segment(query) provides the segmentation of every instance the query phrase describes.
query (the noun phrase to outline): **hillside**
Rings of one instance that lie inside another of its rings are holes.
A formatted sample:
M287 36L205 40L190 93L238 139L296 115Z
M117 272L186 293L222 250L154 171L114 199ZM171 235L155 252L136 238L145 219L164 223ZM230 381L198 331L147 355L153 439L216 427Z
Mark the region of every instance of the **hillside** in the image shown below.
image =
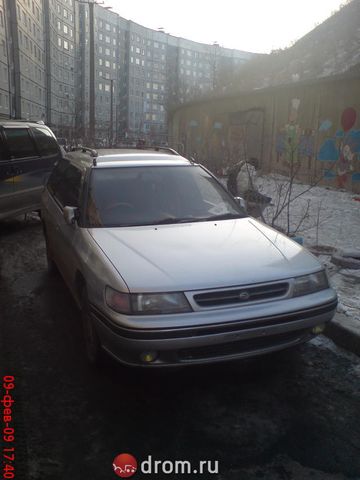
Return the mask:
M312 80L342 74L360 73L360 0L352 0L320 25L303 37L288 49L276 51L269 55L263 55L248 62L241 70L237 79L225 90L249 90L301 81Z

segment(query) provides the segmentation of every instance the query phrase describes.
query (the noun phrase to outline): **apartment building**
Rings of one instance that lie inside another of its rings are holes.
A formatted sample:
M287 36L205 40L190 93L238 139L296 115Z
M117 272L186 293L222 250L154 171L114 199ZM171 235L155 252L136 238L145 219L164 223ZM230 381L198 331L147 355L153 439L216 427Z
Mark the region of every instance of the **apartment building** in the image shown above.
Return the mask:
M208 45L172 36L163 31L150 29L122 17L92 0L0 0L0 116L45 121L58 136L90 144L105 145L135 141L142 137L157 143L167 141L167 113L172 106L183 103L212 90L218 92L221 78L227 73L230 77L232 72L252 57L252 53L222 48L218 44Z
M0 117L10 118L11 114L10 72L9 67L9 44L7 40L8 38L8 20L6 16L5 4L5 0L0 0Z
M77 49L76 40L76 27L75 0L43 0L44 10L44 28L46 59L46 122L53 130L58 137L62 137L73 138L75 127L75 62Z
M127 136L131 138L142 137L146 135L160 137L166 135L166 115L165 111L167 88L167 36L160 32L143 27L133 22L129 22L128 85L128 101Z
M6 60L9 71L8 91L11 98L9 109L9 116L13 118L34 119L46 120L46 91L44 31L43 26L43 2L39 0L6 0L3 4L6 33L6 56L1 57Z

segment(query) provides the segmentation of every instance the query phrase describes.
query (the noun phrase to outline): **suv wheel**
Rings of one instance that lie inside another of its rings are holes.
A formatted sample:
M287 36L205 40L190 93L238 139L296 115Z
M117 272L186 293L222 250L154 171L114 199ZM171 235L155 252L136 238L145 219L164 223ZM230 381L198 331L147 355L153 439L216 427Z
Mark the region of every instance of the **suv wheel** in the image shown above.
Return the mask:
M84 287L82 294L81 310L81 314L83 333L85 347L87 359L90 364L96 366L100 366L102 362L103 353L101 347L99 339L89 312L89 304L86 290Z

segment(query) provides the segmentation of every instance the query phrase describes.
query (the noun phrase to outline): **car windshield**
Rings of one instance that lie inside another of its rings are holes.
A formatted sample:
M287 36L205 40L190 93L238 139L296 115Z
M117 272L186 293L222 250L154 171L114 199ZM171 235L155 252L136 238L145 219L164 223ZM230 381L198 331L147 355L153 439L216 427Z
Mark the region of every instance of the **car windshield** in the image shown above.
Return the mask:
M90 185L87 202L86 219L88 227L113 227L170 224L175 223L210 221L223 219L242 218L244 214L236 202L218 183L215 179L199 166L189 165L185 166L111 167L93 169L90 181Z

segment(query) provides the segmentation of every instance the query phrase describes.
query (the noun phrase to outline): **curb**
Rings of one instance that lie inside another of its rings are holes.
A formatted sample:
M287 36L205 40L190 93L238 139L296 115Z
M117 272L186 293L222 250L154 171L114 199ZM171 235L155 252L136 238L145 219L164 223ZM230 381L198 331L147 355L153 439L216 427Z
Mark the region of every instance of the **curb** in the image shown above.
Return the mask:
M356 322L350 318L342 314L336 313L336 314L332 321L327 324L324 334L329 338L337 345L359 356L360 356L360 326L359 322Z

